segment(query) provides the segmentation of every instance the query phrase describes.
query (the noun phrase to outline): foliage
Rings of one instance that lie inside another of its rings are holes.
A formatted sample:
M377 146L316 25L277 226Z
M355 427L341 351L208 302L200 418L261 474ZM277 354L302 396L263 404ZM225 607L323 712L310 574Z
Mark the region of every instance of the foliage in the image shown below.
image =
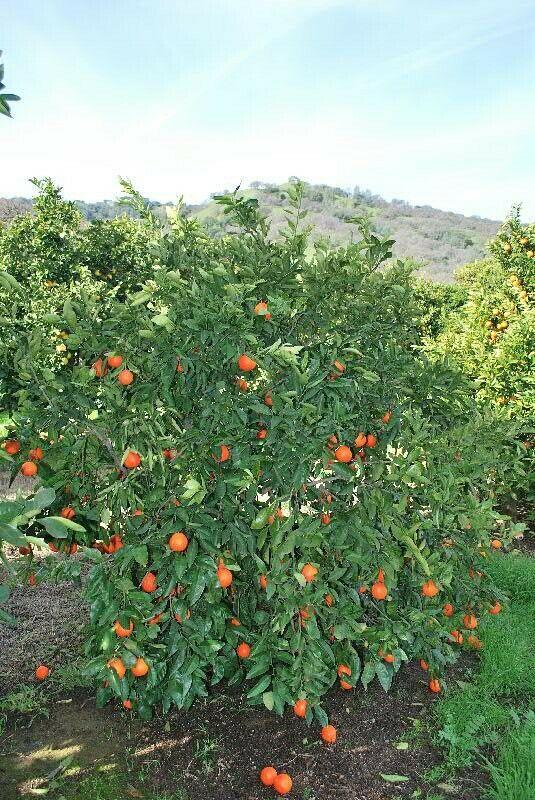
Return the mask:
M0 501L0 565L11 575L14 571L2 549L5 543L17 547L30 547L33 543L42 547L42 540L23 534L20 529L27 530L30 526L43 525L48 526L52 524L52 518L37 517L37 515L50 505L55 500L55 492L49 488L44 488L37 491L32 498L8 501ZM9 586L3 582L0 586L0 603L4 603L9 598ZM0 608L0 621L14 623L14 618ZM7 460L11 459L1 449L0 454L0 462L3 455Z
M4 77L4 65L0 63L0 113L6 116L11 117L11 111L9 103L19 101L20 97L14 94L4 93L1 90L5 88L5 84L2 82ZM0 58L2 55L3 50L0 50Z
M126 216L110 220L96 220L82 232L83 241L81 261L96 280L103 281L120 293L133 290L150 278L155 266L151 257L149 246L151 233L148 227Z
M448 321L451 314L463 306L467 299L468 293L467 287L462 284L449 284L435 283L422 279L416 279L414 288L415 297L420 306L419 316L421 327L422 335L433 340L442 332Z
M154 705L189 707L196 697L207 695L207 684L249 682L248 700L280 712L299 697L308 698L307 720L327 721L319 699L337 681L337 665L347 665L346 684L367 686L376 677L386 690L404 661L416 657L429 661L431 677L437 676L459 651L449 632L462 626L465 613L484 615L497 596L483 570L491 539L507 544L517 529L494 508L502 494L522 473L517 447L498 420L476 413L461 375L418 354L419 321L410 268L398 261L383 269L393 243L361 225L359 241L334 251L321 244L310 249L300 184L290 185L286 228L277 242L271 241L257 202L235 194L217 198L228 217L246 232L211 242L196 223L177 213L165 223L155 218L129 186L128 193L154 231L157 268L139 291L104 307L94 296L71 302L62 320L66 346L75 354L68 371L46 372L30 346L20 362L20 380L25 382L15 416L22 457L40 440L45 451L38 476L58 492L57 507L69 507L86 532L73 531L65 543L97 544L87 592L93 625L87 644L91 673L106 682L97 695L100 703L117 694L147 719ZM187 549L172 553L167 542L178 531L185 532ZM456 607L452 619L441 614L446 600ZM132 633L118 638L113 625L117 622ZM130 667L147 666L148 674L136 678ZM107 365L106 358L121 355L122 365ZM236 363L241 353L255 361Z
M535 795L535 771L533 767L535 760L535 714L531 713L518 721L518 730L504 741L500 748L496 763L488 765L492 783L485 796L490 800L531 800Z
M467 300L457 312L449 315L446 325L435 342L431 341L430 350L451 357L476 383L477 397L482 405L492 403L502 407L505 415L532 420L535 408L535 225L522 226L519 220L518 212L514 212L490 245L491 260L468 265L459 272L459 280L469 294Z

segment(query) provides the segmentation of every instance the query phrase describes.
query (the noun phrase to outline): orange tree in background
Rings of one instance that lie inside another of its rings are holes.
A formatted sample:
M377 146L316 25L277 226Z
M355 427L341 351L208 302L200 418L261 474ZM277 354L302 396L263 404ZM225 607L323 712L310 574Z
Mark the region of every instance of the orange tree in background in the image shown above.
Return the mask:
M491 257L487 260L464 266L458 274L460 286L465 288L467 295L465 302L448 315L437 338L429 342L429 350L449 357L474 381L478 400L482 406L492 404L500 407L502 415L524 420L528 438L533 438L533 423L535 416L535 225L522 225L516 208L489 245Z
M271 242L255 201L229 195L219 200L242 233L208 244L196 224L177 216L159 230L158 269L141 290L104 313L98 301L72 302L66 342L74 356L72 369L44 376L39 360L28 352L15 430L7 457L26 474L34 473L58 494L51 513L65 522L49 525L46 540L52 549L69 552L74 544L86 545L94 563L86 591L91 607L88 671L101 681L99 703L116 696L147 718L155 705L187 707L224 678L232 685L245 680L248 700L281 713L288 703L297 715L327 723L319 698L336 682L346 691L377 678L386 690L403 662L416 657L429 672L430 690L441 690L441 673L461 645L478 647L477 628L481 616L502 599L485 578L484 561L490 547L506 545L516 528L493 507L519 467L498 423L490 424L474 410L460 375L417 354L418 328L410 272L400 261L382 269L391 247L363 227L361 241L333 252L318 244L310 254L297 185L291 191L287 229L281 242Z

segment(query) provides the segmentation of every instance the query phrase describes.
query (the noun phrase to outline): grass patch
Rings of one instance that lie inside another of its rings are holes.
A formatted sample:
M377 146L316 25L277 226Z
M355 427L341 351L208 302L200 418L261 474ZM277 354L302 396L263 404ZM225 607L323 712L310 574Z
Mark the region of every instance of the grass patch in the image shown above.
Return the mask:
M79 780L71 785L61 780L59 794L55 795L56 800L118 800L122 798L139 797L145 800L190 800L188 794L180 788L171 793L155 793L146 790L138 791L128 783L124 775L106 772L92 775Z
M473 671L471 683L449 692L436 705L436 719L439 729L435 738L446 750L444 766L445 774L452 774L477 760L486 764L492 783L486 795L491 800L533 800L535 796L535 674L533 658L533 645L535 638L535 560L526 556L499 554L488 559L488 572L500 591L508 594L511 601L499 615L486 618L480 631L484 646L480 654L479 668ZM488 746L496 748L496 759L492 764L482 754Z
M500 749L495 764L488 765L493 784L486 793L487 800L533 800L535 796L535 715L530 713L517 732L508 737Z

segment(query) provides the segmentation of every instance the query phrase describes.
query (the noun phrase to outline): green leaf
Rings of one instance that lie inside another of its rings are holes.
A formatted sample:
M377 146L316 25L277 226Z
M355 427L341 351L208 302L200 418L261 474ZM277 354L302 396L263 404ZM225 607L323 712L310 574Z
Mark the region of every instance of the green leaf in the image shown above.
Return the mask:
M17 528L5 523L0 522L0 539L5 541L12 546L23 546L26 541L24 536Z
M409 777L401 775L393 774L386 774L380 773L380 777L385 781L389 783L401 783L409 781Z
M262 699L265 706L269 711L272 711L274 707L274 696L273 692L266 692L262 695Z
M248 692L247 697L250 698L256 697L267 689L271 682L271 675L266 675Z
M67 538L69 530L77 532L85 532L85 528L79 524L63 518L61 517L52 516L48 517L40 518L40 522L50 535L56 538Z

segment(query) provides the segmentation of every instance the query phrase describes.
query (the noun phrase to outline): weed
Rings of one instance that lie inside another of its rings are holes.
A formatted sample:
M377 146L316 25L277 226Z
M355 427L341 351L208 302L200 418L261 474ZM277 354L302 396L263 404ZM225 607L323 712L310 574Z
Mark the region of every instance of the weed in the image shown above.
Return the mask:
M493 785L488 789L486 797L490 800L532 800L535 796L535 715L531 714L517 732L508 737L500 749L495 764L489 765L489 770Z
M0 699L0 710L5 712L32 715L32 717L43 716L49 716L45 697L40 689L32 685L23 685L18 690L7 694L5 697Z

